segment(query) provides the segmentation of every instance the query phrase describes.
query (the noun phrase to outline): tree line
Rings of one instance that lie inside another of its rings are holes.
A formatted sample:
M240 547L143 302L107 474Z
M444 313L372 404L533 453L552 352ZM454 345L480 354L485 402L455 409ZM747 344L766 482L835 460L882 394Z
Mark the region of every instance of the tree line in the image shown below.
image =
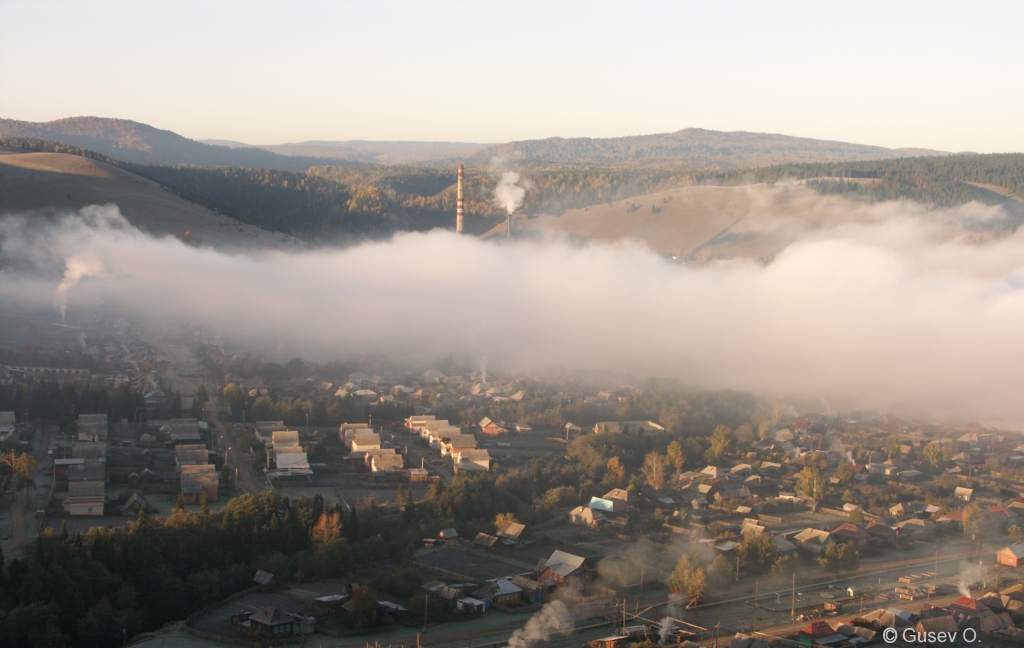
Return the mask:
M148 419L147 406L141 393L132 389L129 383L121 383L111 391L106 385L90 382L79 385L73 380L60 381L43 378L33 382L22 382L0 385L0 411L14 411L19 420L37 421L44 420L58 423L63 430L70 429L79 414L107 414L110 421Z

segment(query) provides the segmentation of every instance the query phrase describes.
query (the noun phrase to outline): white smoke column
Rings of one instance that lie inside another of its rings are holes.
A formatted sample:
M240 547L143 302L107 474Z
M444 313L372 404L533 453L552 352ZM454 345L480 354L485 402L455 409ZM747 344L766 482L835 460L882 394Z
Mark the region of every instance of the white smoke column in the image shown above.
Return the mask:
M674 627L674 621L673 617L679 617L683 610L681 607L682 597L677 594L672 594L665 611L659 634L660 644L667 644L670 635Z
M961 595L968 597L973 597L968 585L977 582L982 582L985 578L985 572L983 566L962 560L960 573L957 586Z
M66 259L63 279L56 289L54 300L60 311L62 321L65 321L67 307L68 293L82 278L102 276L103 266L102 261L86 255L76 254Z
M505 209L510 216L521 206L527 189L530 185L526 180L520 184L520 173L513 171L506 171L502 175L494 191L494 204Z
M566 605L560 601L552 601L546 605L528 621L524 627L513 633L508 642L508 648L529 648L539 642L548 641L552 636L557 634L566 635L573 630L573 620Z

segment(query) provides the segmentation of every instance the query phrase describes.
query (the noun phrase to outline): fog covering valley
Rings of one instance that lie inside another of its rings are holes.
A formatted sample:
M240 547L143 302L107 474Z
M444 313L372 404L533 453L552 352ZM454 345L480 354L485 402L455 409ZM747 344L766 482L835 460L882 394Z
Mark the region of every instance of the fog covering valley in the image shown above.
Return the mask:
M908 201L864 203L831 196L825 212L819 198L790 204L791 212L755 210L742 216L745 240L769 241L770 254L744 254L697 263L677 263L636 237L592 241L542 228L506 241L503 234L484 241L443 230L405 234L342 248L313 247L301 252L268 251L228 252L141 233L121 216L116 205L100 205L44 216L32 212L9 214L0 219L4 272L0 281L0 299L7 303L74 312L112 306L145 322L199 325L264 349L269 356L343 359L370 352L421 358L446 356L485 358L498 370L531 373L579 368L675 378L695 387L749 390L766 397L809 397L827 407L868 407L905 414L1017 424L1024 421L1024 407L1016 396L1024 368L1024 350L1017 340L1024 321L1024 236L1003 206L972 203L948 209L929 208Z

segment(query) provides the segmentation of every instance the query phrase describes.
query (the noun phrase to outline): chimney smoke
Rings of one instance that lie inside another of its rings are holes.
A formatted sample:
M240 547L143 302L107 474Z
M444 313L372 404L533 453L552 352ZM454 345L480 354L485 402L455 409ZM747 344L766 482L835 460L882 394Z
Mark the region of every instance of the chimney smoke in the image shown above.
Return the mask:
M463 197L463 183L464 167L461 163L458 167L457 198L457 212L456 233L463 233L464 214Z

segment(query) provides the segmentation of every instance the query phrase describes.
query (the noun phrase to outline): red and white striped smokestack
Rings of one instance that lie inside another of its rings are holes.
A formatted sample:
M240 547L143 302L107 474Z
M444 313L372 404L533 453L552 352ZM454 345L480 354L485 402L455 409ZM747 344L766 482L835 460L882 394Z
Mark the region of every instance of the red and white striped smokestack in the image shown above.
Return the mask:
M463 196L463 180L464 168L461 163L458 167L457 200L457 217L456 230L459 234L463 232L464 213Z

